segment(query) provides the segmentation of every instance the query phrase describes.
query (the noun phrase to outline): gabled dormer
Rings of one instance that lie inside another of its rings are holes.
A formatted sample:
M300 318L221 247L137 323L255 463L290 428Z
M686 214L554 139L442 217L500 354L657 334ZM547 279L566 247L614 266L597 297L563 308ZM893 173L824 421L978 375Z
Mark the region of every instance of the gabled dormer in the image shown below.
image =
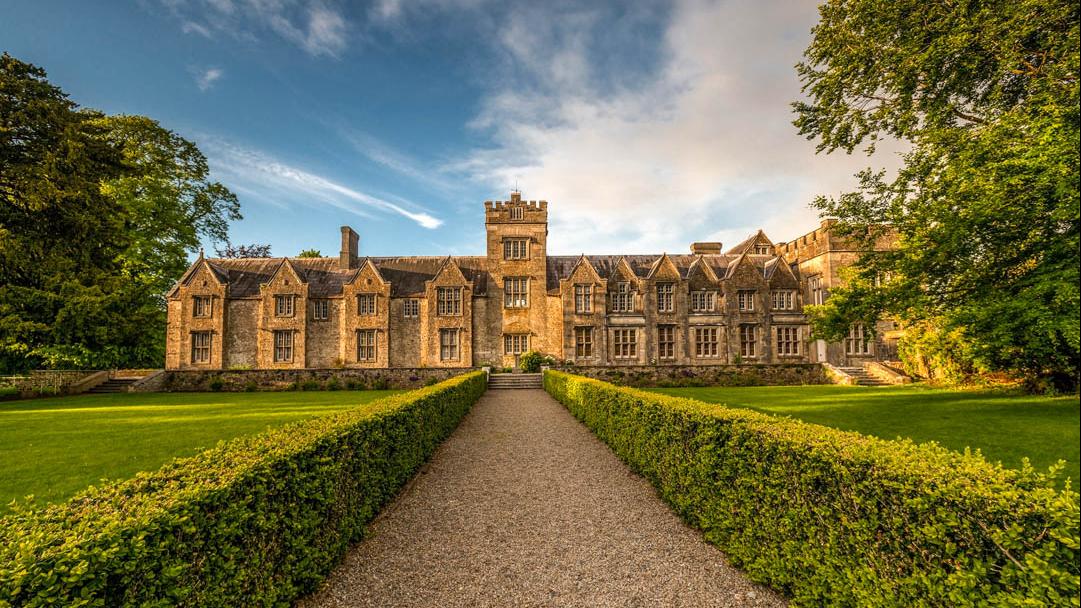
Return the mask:
M799 279L785 260L779 256L765 264L765 274L770 290L770 296L769 300L771 313L796 313L802 311L802 306Z
M711 314L723 309L723 294L720 288L720 280L710 265L700 256L690 264L687 272L686 287L688 294L688 311L693 314Z
M385 278L371 258L358 259L356 273L343 285L341 325L340 360L347 367L383 368L388 366L390 342L389 334L392 285Z
M772 242L760 228L756 233L728 250L727 254L774 255L774 246Z
M594 266L586 256L582 255L575 264L568 277L560 281L560 287L563 309L567 313L574 315L589 315L604 313L604 297L607 283L600 275Z
M442 263L432 279L425 283L425 303L428 313L422 316L421 329L421 358L424 365L434 367L467 367L472 365L472 299L473 285L464 274L454 259L448 256Z
M257 363L260 368L302 368L307 366L306 355L306 332L309 286L300 269L288 258L283 258L271 275L268 281L260 285L260 302Z
M228 287L226 275L214 267L200 249L200 255L167 295L169 348L166 354L166 367L173 369L210 369L223 367L223 345Z

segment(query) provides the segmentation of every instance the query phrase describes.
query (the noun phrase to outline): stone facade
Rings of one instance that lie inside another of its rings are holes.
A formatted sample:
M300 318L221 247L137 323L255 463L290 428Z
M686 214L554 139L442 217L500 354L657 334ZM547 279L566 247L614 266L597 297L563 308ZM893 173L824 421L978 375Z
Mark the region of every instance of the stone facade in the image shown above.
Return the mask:
M780 365L826 361L838 365L889 357L888 333L862 348L811 341L803 305L825 297L841 280L840 270L861 254L830 234L828 224L790 243L775 245L761 231L725 252L720 242L693 243L690 254L556 256L547 254L548 202L524 201L514 192L508 201L485 202L486 247L485 256L409 257L360 257L358 234L343 226L341 253L332 258L207 259L200 256L168 295L167 370L457 369L474 366L515 367L521 352L534 349L575 365L589 367Z
M585 376L620 385L643 388L648 387L729 386L771 386L832 384L823 365L809 363L788 363L784 364L681 366L666 365L625 367L588 367L576 366L562 367L562 371Z

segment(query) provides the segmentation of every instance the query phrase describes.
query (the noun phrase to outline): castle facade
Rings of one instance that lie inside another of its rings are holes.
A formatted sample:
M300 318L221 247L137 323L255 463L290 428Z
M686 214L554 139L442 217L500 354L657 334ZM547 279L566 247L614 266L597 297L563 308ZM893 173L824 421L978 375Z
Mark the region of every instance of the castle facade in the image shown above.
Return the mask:
M840 271L862 254L830 234L829 222L793 241L774 245L761 230L727 251L717 242L694 242L688 254L556 256L547 254L548 202L524 201L514 192L508 201L485 202L486 251L484 256L410 257L361 257L357 232L342 226L342 246L338 258L197 259L167 296L168 314L166 361L167 369L294 368L445 368L516 365L520 354L533 349L579 366L708 365L826 361L841 366L894 357L889 331L879 331L876 338L857 325L843 343L831 344L811 339L804 305L823 302L832 287L841 283Z

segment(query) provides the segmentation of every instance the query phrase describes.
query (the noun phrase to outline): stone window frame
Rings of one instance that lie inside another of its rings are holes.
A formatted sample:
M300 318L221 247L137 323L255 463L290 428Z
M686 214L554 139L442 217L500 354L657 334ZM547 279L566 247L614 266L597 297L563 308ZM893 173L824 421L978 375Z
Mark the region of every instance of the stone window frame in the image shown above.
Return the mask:
M460 361L461 357L461 349L460 338L461 330L458 328L440 328L439 333L440 361Z
M691 312L701 313L712 312L716 311L716 298L717 292L714 290L695 290L690 293L691 307Z
M812 305L820 305L824 304L826 297L825 290L822 284L822 275L820 274L808 277L808 288Z
M403 303L403 317L408 318L415 318L419 317L420 307L419 299L415 298L406 298Z
M356 332L357 362L369 362L376 361L378 356L378 331L374 329L358 329Z
M638 342L637 338L638 330L635 328L615 328L613 331L613 359L636 359L638 356Z
M462 316L463 287L436 287L437 312L437 316Z
M779 357L793 357L801 355L802 345L801 347L802 338L799 326L787 326L783 325L775 327L775 336L776 352Z
M274 294L275 310L275 317L291 317L295 316L296 302L296 294Z
M504 355L519 355L529 350L529 334L525 333L512 333L503 335L504 349Z
M851 356L869 356L873 355L873 345L863 323L856 323L849 326L849 331L845 338L845 354Z
M514 309L529 308L529 294L530 281L529 277L504 277L504 308Z
M739 353L742 358L756 358L758 355L757 343L758 339L758 325L754 324L741 324L739 327Z
M758 255L771 255L771 249L769 245L760 243L756 243L753 248L753 254Z
M516 205L509 208L509 218L514 221L520 221L524 220L524 207Z
M770 291L771 299L771 308L774 310L795 310L796 300L795 290L789 289L778 289Z
M704 327L694 327L695 358L716 358L721 356L720 341L721 332L719 327L715 326L708 326Z
M631 284L628 280L616 283L616 290L612 292L611 312L616 313L631 313L635 312L635 292L631 288Z
M329 320L330 301L327 299L314 299L311 301L312 305L312 320L321 322Z
M195 331L190 333L191 351L191 364L206 364L210 362L212 351L212 331Z
M590 359L594 357L594 327L590 326L582 326L574 328L575 359Z
M357 316L376 316L378 313L378 294L369 292L356 294Z
M740 312L755 312L755 298L756 290L737 290L737 307Z
M503 244L504 260L513 261L530 260L530 246L529 248L530 239L526 237L512 237L503 239Z
M656 300L656 308L658 313L671 313L675 311L675 282L659 282L655 284Z
M209 318L213 316L213 296L205 295L194 295L192 298L192 317L197 318Z
M272 334L273 338L273 362L278 363L287 363L293 361L294 353L295 334L294 330L274 330Z
M674 324L657 325L658 359L675 359L676 327Z
M575 314L593 314L592 302L593 296L593 284L574 284L574 306Z

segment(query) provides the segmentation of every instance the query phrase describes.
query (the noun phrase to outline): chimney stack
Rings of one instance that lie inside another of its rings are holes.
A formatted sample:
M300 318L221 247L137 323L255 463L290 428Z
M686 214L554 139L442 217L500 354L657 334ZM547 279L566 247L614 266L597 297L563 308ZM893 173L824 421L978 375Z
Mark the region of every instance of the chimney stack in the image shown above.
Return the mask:
M695 242L691 244L691 253L696 255L721 254L722 250L722 242Z
M351 270L359 267L359 236L350 226L341 226L341 250L339 256L339 270Z

